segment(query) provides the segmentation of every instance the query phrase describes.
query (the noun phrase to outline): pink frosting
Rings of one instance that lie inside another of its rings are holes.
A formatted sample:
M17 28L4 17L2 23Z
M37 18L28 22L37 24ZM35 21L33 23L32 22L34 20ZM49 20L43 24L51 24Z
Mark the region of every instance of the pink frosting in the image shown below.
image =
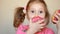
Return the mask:
M38 21L38 20L42 20L43 18L38 16L37 17L33 17L32 19L32 23L33 21L34 23Z

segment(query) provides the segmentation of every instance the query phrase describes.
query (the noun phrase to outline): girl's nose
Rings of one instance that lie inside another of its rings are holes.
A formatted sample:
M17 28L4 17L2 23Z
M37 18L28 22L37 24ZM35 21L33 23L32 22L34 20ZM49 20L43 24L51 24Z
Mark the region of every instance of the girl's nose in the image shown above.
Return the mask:
M39 16L38 13L35 13L35 16Z

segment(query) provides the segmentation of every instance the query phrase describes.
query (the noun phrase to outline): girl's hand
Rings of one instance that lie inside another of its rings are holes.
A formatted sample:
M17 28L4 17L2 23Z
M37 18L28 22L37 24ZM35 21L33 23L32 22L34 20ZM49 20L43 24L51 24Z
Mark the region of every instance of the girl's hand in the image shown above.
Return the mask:
M60 29L60 10L56 10L53 16L52 21L55 25L56 24L58 29Z
M45 20L40 20L42 21L39 20L38 22L34 23L33 24L31 20L30 19L29 28L28 32L32 34L33 32L33 34L40 30L40 32L43 27L44 29L45 24L39 24Z
M53 17L52 21L56 24L57 28L57 34L60 34L60 10L57 10L53 16Z

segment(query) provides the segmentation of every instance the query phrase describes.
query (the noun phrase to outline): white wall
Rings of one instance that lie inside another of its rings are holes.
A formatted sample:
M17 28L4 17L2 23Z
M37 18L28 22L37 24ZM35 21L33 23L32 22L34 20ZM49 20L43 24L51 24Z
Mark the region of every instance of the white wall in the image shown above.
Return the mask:
M15 34L15 31L13 25L13 19L14 13L14 9L19 6L25 6L28 0L0 0L0 34ZM52 15L55 10L60 9L60 0L45 0L48 6L49 11L51 15ZM55 25L52 25L50 21L49 27L52 28L53 28L53 29L56 33L56 29ZM25 22L26 24L26 19Z

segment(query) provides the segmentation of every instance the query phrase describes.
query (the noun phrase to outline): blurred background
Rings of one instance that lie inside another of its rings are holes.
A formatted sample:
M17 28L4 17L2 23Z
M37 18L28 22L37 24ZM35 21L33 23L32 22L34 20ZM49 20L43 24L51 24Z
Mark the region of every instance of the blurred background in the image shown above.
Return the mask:
M0 34L15 34L15 32L16 32L14 27L13 26L14 13L15 8L18 7L25 7L27 3L29 0L0 0ZM51 17L52 15L55 11L55 10L60 9L60 0L45 0L46 4L47 2L48 9L50 13ZM48 27L53 29L55 32L56 34L57 32L57 30L55 25L53 24L52 23L50 19L50 25L49 23ZM24 24L28 23L27 19L25 19L24 23L26 23Z

